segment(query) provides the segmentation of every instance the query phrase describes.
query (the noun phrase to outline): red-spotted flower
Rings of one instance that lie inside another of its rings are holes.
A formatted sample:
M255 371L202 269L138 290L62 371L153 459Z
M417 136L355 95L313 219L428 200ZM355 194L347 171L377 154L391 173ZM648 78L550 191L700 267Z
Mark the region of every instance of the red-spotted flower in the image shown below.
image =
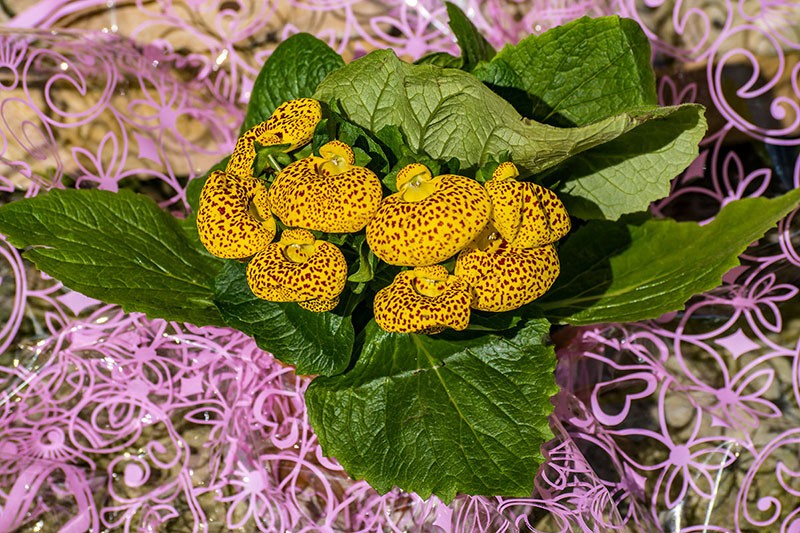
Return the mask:
M486 191L474 180L463 176L447 174L434 177L424 165L416 163L407 166L399 172L396 180L398 192L383 199L375 215L367 225L366 236L370 248L377 257L390 264L402 266L430 266L444 261L457 253L479 235L489 219L491 204Z
M215 171L209 177L202 190L197 218L198 233L202 243L211 254L223 258L247 258L264 249L274 239L276 232L276 223L270 212L267 196L267 189L258 179L251 177L236 177L221 171Z
M450 275L443 266L418 267L398 273L392 283L378 292L375 297L374 304L375 321L386 331L405 333L415 332L431 334L440 332L448 327L458 330L463 330L468 326L470 314L471 291L469 286L463 279Z
M311 232L302 229L284 230L279 241L269 245L249 262L246 273L249 286L256 296L265 300L276 302L296 302L302 307L309 310L319 312L331 310L337 305L339 296L344 288L347 276L347 264L341 251L334 245L328 242L316 239Z
M226 168L227 173L238 176L252 176L252 166L256 156L255 143L265 146L286 145L285 151L290 151L309 143L313 136L314 131L321 118L321 107L318 101L310 98L300 98L285 102L279 106L267 120L249 129L240 136L235 146Z
M491 220L497 230L508 243L517 248L527 248L543 246L557 241L569 232L571 226L569 217L561 200L550 190L533 183L516 181L519 173L515 165L509 161L498 166L491 179L485 186L492 203L492 211Z
M374 215L382 198L382 186L376 175L367 168L356 166L352 149L342 141L330 141L319 149L320 156L310 156L286 166L276 177L269 190L269 200L273 211L285 225L332 233L350 233L360 231Z
M316 100L305 98L286 102L277 108L268 120L250 129L239 138L225 171L215 171L208 178L201 193L197 218L197 227L201 242L211 254L223 258L247 258L262 250L274 239L276 232L276 223L271 213L267 190L263 183L252 176L252 165L255 158L255 142L265 145L287 145L286 151L310 142L315 128L321 117L321 106Z
M556 250L552 245L530 248L515 248L489 226L481 237L460 253L454 269L455 275L469 284L473 292L472 307L484 311L501 312L516 309L539 298L552 286L560 271L560 266Z

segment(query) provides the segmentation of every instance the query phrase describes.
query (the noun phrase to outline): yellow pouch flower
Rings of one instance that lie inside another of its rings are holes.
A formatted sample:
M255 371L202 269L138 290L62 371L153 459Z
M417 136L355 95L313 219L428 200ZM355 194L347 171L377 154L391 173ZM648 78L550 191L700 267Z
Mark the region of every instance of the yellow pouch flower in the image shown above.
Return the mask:
M533 301L541 296L552 286L560 271L559 259L553 245L524 249L513 247L489 226L483 235L460 254L457 260L454 272L456 276L464 280L471 286L474 293L472 308L485 311L499 312L513 310Z
M266 248L273 239L276 232L276 223L270 212L266 188L257 178L231 176L222 171L215 171L208 178L202 189L196 223L201 242L211 254L221 258L247 258Z
M505 240L516 248L540 247L555 242L568 233L571 227L570 219L562 202L552 191L533 183L516 181L519 173L515 165L509 161L501 164L494 172L492 178L485 186L492 203L492 223Z
M286 226L305 228L330 233L353 233L363 229L377 209L382 197L382 188L377 176L368 169L354 165L354 155L352 149L342 141L331 141L320 148L320 157L312 156L297 161L284 168L276 177L269 190L269 201L274 212Z
M347 276L347 264L341 251L333 244L315 239L314 235L308 231L300 229L284 230L279 241L271 244L251 260L246 269L246 275L250 288L257 297L274 302L296 302L304 308L317 312L332 310L338 302L338 297L344 288Z
M288 144L286 151L290 151L306 144L311 141L315 129L321 118L321 107L318 101L310 98L301 98L285 102L279 106L267 120L251 128L242 134L238 139L226 168L227 173L242 177L248 177L252 175L252 165L256 157L255 146L256 142L264 146L270 146Z
M443 266L435 266L419 267L398 273L393 282L376 294L374 301L375 321L386 331L404 333L423 333L432 334L440 332L449 327L459 331L464 329L469 325L471 293L470 288L463 280L449 274Z
M442 262L455 254L481 233L489 218L491 204L486 191L474 180L459 175L443 175L432 177L430 171L422 164L411 164L402 169L397 176L398 192L383 199L375 215L367 225L366 236L370 248L377 257L390 264L404 266L427 266Z

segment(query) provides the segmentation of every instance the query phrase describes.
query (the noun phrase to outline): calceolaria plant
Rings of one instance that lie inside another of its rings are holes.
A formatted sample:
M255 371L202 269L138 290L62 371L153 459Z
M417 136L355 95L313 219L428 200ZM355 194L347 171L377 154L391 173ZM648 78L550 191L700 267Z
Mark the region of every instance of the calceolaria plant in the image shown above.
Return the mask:
M0 207L0 231L36 265L74 290L152 317L237 328L300 374L314 376L305 394L309 417L325 453L338 459L349 474L384 492L396 487L449 501L458 493L528 497L549 431L550 397L556 393L554 349L547 339L552 327L650 319L681 308L690 296L717 286L743 250L799 203L800 193L729 202L708 225L654 218L646 213L650 202L668 195L671 180L694 160L707 126L699 104L658 107L648 41L635 22L615 17L581 19L495 52L457 8L449 4L451 28L462 50L460 58L439 53L408 64L389 50L377 50L347 65L328 45L307 34L292 35L275 50L256 79L241 134L230 156L187 186L188 218L178 220L150 199L127 191L56 190Z

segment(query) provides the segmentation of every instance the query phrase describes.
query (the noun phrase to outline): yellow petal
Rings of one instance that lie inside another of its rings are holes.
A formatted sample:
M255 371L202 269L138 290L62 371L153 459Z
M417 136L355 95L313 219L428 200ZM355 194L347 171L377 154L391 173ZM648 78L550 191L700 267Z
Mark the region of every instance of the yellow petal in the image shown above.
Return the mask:
M570 229L570 219L563 204L552 191L533 183L517 181L518 172L513 163L507 162L499 166L485 187L492 202L492 222L504 239L517 248L537 247L552 243L563 237Z
M512 247L505 239L499 238L490 241L482 247L471 247L463 251L456 262L455 275L464 280L472 287L474 295L472 307L480 310L498 312L516 309L539 298L552 286L560 271L559 261L555 248L551 245L535 248L520 249Z
M403 333L437 333L449 327L458 330L464 330L469 325L471 293L470 288L464 280L449 275L444 267L437 265L399 272L390 285L380 290L375 296L374 305L375 320L385 331Z
M423 165L418 163L413 163L400 170L396 178L396 186L401 195L402 199L407 202L418 202L428 197L437 191L441 180L434 180L429 169Z
M565 236L571 230L571 222L569 216L563 203L556 195L553 191L530 182L530 185L537 197L542 210L547 214L547 219L551 234L551 239L558 240Z
M516 167L511 163L507 162L501 164L495 172L492 179L484 185L492 204L491 222L501 235L510 242L514 242L522 222L524 185L511 178L516 177Z
M297 302L300 307L313 312L324 312L329 311L335 308L339 301L339 297L334 299L316 299L305 301L301 301Z
M211 254L223 258L246 258L266 248L273 239L276 232L276 223L269 210L266 187L257 179L250 177L244 178L232 177L221 171L215 171L208 178L201 193L197 218L198 233L202 243Z
M427 170L421 172L422 165L415 164L411 172L398 174L399 191L383 199L375 215L367 226L367 241L372 251L382 260L393 265L408 266L425 266L442 262L457 253L480 233L488 221L491 205L486 191L474 180L459 175L442 175L432 178Z
M326 170L326 174L337 174L348 170L355 162L355 157L352 148L344 142L337 140L333 140L322 146L319 151L321 158L326 161L321 165Z
M255 148L255 143L265 146L288 144L286 151L291 151L311 141L315 129L321 118L321 108L318 101L308 98L303 98L283 102L273 113L269 119L251 128L242 134L238 139L226 168L227 173L238 176L251 176L253 163L256 155Z
M287 101L277 108L266 122L268 131L272 132L280 138L280 144L290 144L289 151L308 143L312 140L315 129L321 119L321 107L318 101L310 98L302 98Z
M382 187L376 175L368 169L353 165L354 160L351 148L340 141L333 141L323 146L320 150L324 157L310 156L288 165L277 175L269 190L269 199L272 210L285 225L333 233L350 233L360 231L374 215L382 198Z
M253 258L247 266L246 274L250 288L257 297L270 301L281 302L305 302L304 308L314 310L328 310L336 305L335 301L344 288L347 276L347 264L341 251L333 244L316 239L310 232L300 229L284 231L279 242L273 243Z

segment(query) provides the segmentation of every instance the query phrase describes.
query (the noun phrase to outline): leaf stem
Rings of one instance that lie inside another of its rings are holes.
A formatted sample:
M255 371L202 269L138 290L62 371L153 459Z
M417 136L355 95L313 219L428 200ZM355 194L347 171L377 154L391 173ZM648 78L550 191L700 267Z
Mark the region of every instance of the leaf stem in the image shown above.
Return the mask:
M281 172L283 168L277 161L274 157L274 155L270 153L266 155L270 168L271 168L277 173Z

